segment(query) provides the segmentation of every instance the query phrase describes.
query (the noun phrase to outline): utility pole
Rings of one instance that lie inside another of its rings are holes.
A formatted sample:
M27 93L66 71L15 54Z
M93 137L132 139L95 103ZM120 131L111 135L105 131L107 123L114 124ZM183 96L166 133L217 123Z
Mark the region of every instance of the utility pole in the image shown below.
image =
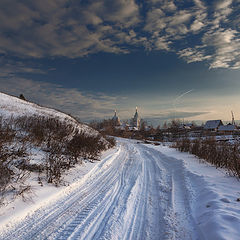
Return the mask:
M232 117L232 125L235 125L235 123L233 111L231 111Z

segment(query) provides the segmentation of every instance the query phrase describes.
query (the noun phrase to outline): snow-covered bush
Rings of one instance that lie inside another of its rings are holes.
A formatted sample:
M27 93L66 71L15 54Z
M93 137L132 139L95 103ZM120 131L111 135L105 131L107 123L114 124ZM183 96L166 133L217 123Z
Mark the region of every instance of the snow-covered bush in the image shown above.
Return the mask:
M29 172L24 168L20 167L23 160L27 155L25 143L21 138L22 141L16 142L16 139L18 139L17 133L12 124L14 119L10 119L6 122L1 116L0 118L0 195L1 193L0 200L0 205L6 193L12 190L12 197L16 197L17 195L24 196L24 194L29 187L24 183L27 176Z
M229 174L240 178L240 147L239 143L235 142L234 144L225 142L217 142L213 136L209 138L203 139L199 138L192 141L186 138L180 139L172 146L183 152L188 152L197 156L201 159L203 159L209 162L217 167L226 168Z
M9 190L14 190L16 195L20 195L29 190L28 186L24 186L24 180L27 173L36 172L43 176L48 183L52 183L56 185L60 184L62 180L62 173L78 163L82 163L82 159L86 159L90 161L97 160L101 152L113 145L96 132L93 134L88 134L88 132L83 130L79 130L78 125L68 121L64 121L56 117L36 115L28 116L12 117L4 120L0 117L0 188L2 196ZM37 151L43 157L39 162L32 161L32 151ZM21 180L18 191L14 185Z

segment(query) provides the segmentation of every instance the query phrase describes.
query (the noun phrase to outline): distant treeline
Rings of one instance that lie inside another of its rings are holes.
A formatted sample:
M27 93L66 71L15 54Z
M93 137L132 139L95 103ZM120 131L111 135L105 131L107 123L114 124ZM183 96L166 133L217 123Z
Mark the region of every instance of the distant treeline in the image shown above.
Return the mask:
M99 121L94 121L90 123L90 126L99 131L103 134L106 135L116 136L125 138L144 139L160 141L174 141L178 138L182 136L184 136L190 131L185 129L180 129L180 126L183 124L181 120L177 119L172 121L168 123L166 121L161 127L160 125L154 128L153 126L148 126L146 122L144 121L141 122L140 126L138 131L133 130L129 129L127 123L124 123L123 126L119 126L111 119L105 119L107 120ZM193 121L192 123L193 129L197 127L195 123Z

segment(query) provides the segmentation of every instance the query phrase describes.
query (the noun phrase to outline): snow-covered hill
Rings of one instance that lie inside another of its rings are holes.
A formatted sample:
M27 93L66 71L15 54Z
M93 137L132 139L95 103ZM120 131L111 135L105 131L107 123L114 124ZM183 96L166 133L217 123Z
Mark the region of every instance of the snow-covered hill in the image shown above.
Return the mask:
M39 194L42 187L52 189L49 191L54 192L51 187L56 186L64 186L68 178L69 183L73 182L74 175L69 177L66 176L71 174L73 168L83 168L87 163L99 159L101 152L109 148L111 145L99 132L84 124L80 123L72 117L66 114L50 108L42 107L36 104L2 93L0 93L0 216L5 214L7 206L16 202L18 198L25 200L32 197L32 193Z
M62 121L65 121L71 124L80 130L84 131L89 134L92 135L97 135L98 133L97 131L84 124L79 123L75 119L68 115L64 113L58 111L54 109L43 107L33 103L20 99L17 97L11 96L0 92L0 116L7 119L8 118L12 117L29 116L40 116L53 117L57 118Z

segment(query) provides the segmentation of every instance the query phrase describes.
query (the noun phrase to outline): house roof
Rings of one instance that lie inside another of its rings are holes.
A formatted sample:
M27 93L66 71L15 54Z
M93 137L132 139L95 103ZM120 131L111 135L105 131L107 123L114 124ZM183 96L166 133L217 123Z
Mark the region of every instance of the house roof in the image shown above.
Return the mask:
M206 122L204 128L205 129L215 129L224 124L222 122L221 120L210 120Z
M193 124L182 124L178 127L181 129L191 129L192 125Z
M227 124L229 125L224 125L220 126L218 130L221 131L232 131L236 130L236 126L231 124Z

